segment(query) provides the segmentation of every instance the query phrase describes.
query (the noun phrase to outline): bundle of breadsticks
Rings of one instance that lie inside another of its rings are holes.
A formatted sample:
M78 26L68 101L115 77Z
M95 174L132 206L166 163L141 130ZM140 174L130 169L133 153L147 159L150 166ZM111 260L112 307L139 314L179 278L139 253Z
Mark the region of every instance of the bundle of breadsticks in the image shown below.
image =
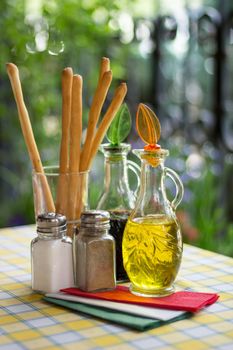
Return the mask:
M125 83L121 83L116 90L104 116L99 121L102 108L112 81L112 73L110 69L110 60L104 57L101 61L98 83L94 94L89 112L88 122L85 140L82 146L81 142L82 136L82 95L83 81L81 76L73 73L71 68L65 68L62 73L62 134L60 150L59 178L56 199L52 197L46 176L42 176L42 180L43 193L46 204L46 210L49 212L58 212L66 215L69 223L78 220L81 214L83 207L83 199L85 185L82 174L90 170L94 158L110 124L120 107L123 101L127 91L127 87ZM21 127L34 171L43 175L44 171L36 143L34 137L27 109L24 100L17 66L12 63L8 63L7 68L18 111ZM68 234L72 236L72 230Z

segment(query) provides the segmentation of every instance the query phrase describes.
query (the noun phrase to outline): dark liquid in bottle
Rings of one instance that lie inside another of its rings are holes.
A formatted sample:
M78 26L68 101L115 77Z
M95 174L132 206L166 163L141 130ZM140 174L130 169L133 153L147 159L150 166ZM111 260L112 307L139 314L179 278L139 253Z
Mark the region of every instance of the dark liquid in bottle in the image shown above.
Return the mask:
M116 211L118 212L110 212L110 229L109 233L115 238L116 250L116 278L117 282L129 281L129 279L123 265L122 248L122 241L124 229L129 215L131 213L123 211L125 212Z

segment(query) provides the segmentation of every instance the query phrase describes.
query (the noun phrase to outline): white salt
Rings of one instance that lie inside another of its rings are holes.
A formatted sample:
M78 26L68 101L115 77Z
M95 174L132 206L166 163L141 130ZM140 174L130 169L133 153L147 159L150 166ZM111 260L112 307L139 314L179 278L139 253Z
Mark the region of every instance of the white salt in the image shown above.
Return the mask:
M70 238L66 237L54 239L43 239L36 237L32 242L31 250L32 266L32 289L39 292L46 293L51 293L58 292L60 289L74 286L73 260L72 253L72 243Z

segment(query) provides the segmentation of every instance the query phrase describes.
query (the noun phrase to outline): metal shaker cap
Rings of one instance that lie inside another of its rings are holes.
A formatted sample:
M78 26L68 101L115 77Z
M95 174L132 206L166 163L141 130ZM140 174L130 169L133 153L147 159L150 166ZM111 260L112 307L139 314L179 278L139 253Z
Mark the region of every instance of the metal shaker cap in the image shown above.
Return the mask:
M37 223L37 231L41 233L47 234L58 235L64 233L66 230L66 216L57 213L51 212L47 212L49 213L45 213L38 215L36 223Z
M84 212L83 212L81 216L81 227L86 228L84 227L95 228L99 228L108 229L110 226L109 222L110 218L110 214L106 211L100 210L89 210Z

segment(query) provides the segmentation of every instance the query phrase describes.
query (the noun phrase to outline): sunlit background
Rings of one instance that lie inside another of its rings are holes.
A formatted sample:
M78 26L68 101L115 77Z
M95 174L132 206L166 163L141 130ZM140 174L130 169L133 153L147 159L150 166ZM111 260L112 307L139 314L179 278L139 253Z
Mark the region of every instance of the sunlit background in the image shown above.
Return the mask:
M139 102L146 103L157 113L162 125L161 145L170 149L170 156L166 164L178 172L185 186L185 197L177 213L180 220L185 241L212 250L233 256L233 182L232 178L233 162L233 78L233 1L134 0L63 0L1 0L0 5L0 153L0 178L1 186L0 227L33 223L34 217L32 200L31 167L19 124L16 108L4 64L9 61L18 64L26 102L40 153L44 165L58 163L61 128L61 72L64 67L71 66L75 72L81 74L84 80L84 106L85 124L89 107L98 76L98 70L101 56L110 57L114 79L109 96L109 101L118 82L126 80L128 87L127 102L133 118L133 128L127 141L135 148L142 147L134 128L135 114ZM93 166L90 185L90 204L94 209L103 183L103 157L99 154ZM99 186L91 186L93 179Z

